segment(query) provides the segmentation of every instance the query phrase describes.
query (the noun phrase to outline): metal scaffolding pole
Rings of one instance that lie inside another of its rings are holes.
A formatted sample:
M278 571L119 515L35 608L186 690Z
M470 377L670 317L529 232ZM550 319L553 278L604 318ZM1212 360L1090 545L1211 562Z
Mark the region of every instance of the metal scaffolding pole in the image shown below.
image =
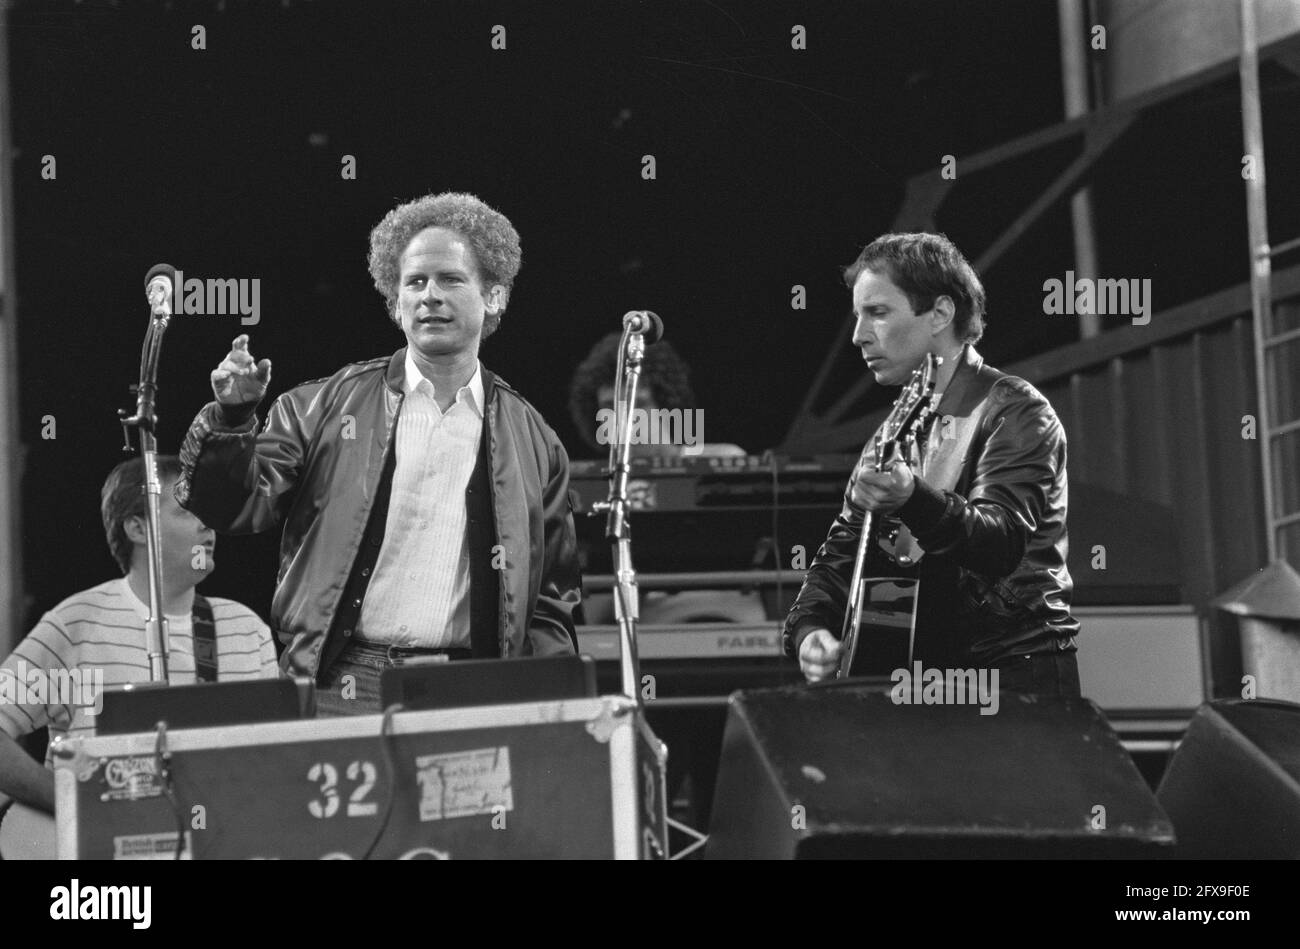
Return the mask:
M1084 115L1090 111L1083 0L1058 0L1058 13L1065 115L1068 120ZM1090 189L1085 185L1071 197L1071 216L1075 255L1075 273L1079 278L1094 279L1098 276L1093 211ZM1080 338L1092 338L1101 332L1100 315L1086 314L1079 317Z
M0 3L0 612L4 619L4 628L0 630L0 656L7 655L22 637L23 604L21 557L21 509L19 486L24 461L18 422L17 346L14 237L13 162L14 149L11 138L10 67L8 40L10 8L8 3Z
M1268 562L1278 558L1276 513L1273 491L1272 437L1268 379L1269 341L1272 335L1271 264L1267 224L1265 160L1258 69L1258 46L1254 0L1240 0L1241 52L1239 67L1242 106L1243 138L1246 156L1253 159L1253 175L1246 175L1246 188L1256 385L1258 421L1257 432L1261 456Z

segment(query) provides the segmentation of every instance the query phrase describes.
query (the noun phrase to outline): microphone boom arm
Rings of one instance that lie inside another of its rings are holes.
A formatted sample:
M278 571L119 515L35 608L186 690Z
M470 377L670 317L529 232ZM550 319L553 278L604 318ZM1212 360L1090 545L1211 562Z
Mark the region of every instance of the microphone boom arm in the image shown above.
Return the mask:
M136 429L144 465L144 479L147 568L150 616L146 623L145 636L151 682L168 682L168 654L169 632L163 605L160 511L161 484L157 469L156 416L155 402L157 373L164 334L170 318L169 306L154 306L142 350L140 380L134 388L137 398L136 414L128 417L125 410L119 410L118 414L123 427L124 451L130 452L129 429Z
M610 447L609 475L610 483L608 500L593 506L596 513L606 512L606 540L611 543L615 574L614 596L616 616L619 626L621 680L623 694L641 707L641 695L636 625L639 617L638 588L635 569L632 562L630 528L627 516L627 490L632 429L631 419L645 348L643 334L626 325L620 345L615 387L616 437Z

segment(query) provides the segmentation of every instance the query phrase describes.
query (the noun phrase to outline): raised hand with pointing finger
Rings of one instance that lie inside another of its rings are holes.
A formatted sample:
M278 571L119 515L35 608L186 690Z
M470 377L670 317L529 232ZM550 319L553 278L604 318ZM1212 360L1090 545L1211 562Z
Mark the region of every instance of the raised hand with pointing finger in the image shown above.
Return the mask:
M210 376L213 392L218 403L231 406L243 405L260 402L265 395L271 378L271 361L265 358L257 363L248 349L249 335L243 334L234 339L230 351Z

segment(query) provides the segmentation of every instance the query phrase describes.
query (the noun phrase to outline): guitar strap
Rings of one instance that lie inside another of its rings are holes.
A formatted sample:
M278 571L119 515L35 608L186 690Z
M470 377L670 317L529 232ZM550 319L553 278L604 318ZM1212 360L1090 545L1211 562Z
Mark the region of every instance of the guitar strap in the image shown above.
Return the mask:
M200 682L216 682L218 670L215 623L211 605L205 597L196 593L193 600L192 621L196 679Z

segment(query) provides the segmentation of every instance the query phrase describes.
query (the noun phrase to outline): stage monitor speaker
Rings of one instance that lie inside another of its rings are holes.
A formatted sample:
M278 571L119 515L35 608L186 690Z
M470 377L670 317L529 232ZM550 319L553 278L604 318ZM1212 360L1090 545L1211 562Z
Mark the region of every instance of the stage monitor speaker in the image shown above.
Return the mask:
M178 686L149 682L130 683L120 688L106 691L103 696L103 706L95 721L96 735L112 735L153 731L159 721L165 721L169 729L226 726L312 717L315 713L315 693L313 681L304 677L207 682Z
M1193 858L1300 858L1300 705L1280 700L1220 700L1205 704L1197 711L1159 786L1157 796L1174 825L1178 840L1175 856Z
M408 709L434 709L592 698L597 696L595 660L585 655L560 655L502 660L488 659L404 665L383 670L380 677L381 705L386 708L398 702Z
M986 693L986 705L896 703L889 680L853 680L824 685L732 694L706 852L708 858L1137 857L1165 856L1174 839L1172 826L1100 711L1088 700L1044 700L1009 692ZM926 698L909 691L908 699Z

